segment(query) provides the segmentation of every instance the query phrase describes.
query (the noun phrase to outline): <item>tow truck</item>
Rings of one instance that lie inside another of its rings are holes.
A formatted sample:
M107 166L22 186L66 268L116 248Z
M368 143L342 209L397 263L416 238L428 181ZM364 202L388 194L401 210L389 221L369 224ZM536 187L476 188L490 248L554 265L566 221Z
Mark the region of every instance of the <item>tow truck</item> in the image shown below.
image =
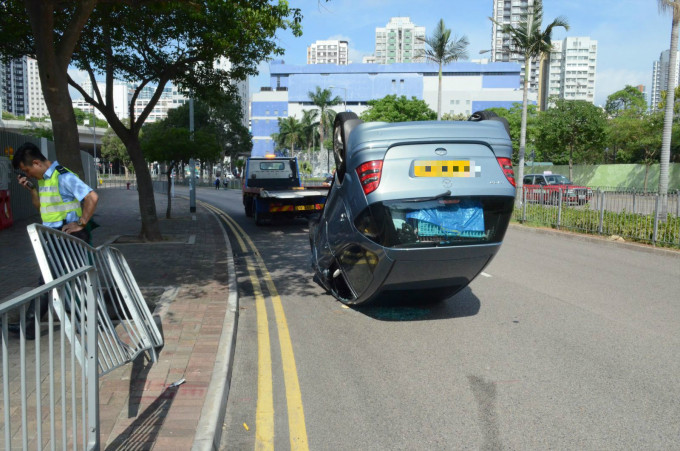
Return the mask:
M302 186L297 157L277 157L268 155L264 157L251 157L247 159L243 176L242 185L243 203L247 217L254 217L256 224L261 225L270 220L280 218L310 217L319 214L324 206L328 192L328 188L323 186Z

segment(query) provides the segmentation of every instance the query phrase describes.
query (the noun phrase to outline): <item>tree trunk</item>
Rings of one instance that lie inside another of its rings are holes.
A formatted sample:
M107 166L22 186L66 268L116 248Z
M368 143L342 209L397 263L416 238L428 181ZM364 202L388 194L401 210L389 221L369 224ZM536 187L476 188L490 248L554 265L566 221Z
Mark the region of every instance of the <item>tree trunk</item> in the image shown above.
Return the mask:
M152 180L148 167L142 153L138 137L134 135L127 137L125 144L132 161L136 174L137 185L139 201L139 209L142 221L140 233L140 237L150 241L158 241L162 240L159 223L157 216Z
M676 85L676 69L677 61L678 39L680 24L680 6L672 3L673 14L671 40L669 70L668 87L667 91L661 152L660 157L660 169L658 193L662 197L661 202L662 206L658 214L660 220L665 221L667 214L667 206L666 197L668 190L668 184L670 157L670 150L673 118L674 112L674 97Z
M25 5L35 42L36 56L44 99L50 115L57 158L61 164L77 174L80 178L84 179L77 126L68 86L68 69L74 49L83 27L95 6L95 2L82 2L76 10L66 31L57 43L55 42L54 21L54 11L57 7L54 2L25 0Z
M531 57L527 55L525 58L525 66L523 88L523 96L521 122L520 141L519 145L518 164L518 173L516 179L516 185L517 189L516 194L516 205L521 206L522 204L522 197L523 183L526 140L527 121L528 99L529 78L531 63Z
M442 64L440 61L439 65L438 82L438 102L437 117L437 121L441 121L441 113L442 91Z

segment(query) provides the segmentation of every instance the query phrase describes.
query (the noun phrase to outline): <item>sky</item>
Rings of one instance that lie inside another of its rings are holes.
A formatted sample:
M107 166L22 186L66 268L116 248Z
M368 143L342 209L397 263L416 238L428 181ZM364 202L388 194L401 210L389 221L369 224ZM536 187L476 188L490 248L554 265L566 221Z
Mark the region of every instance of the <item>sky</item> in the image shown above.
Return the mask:
M493 0L289 0L290 7L302 9L303 36L295 37L288 31L280 31L277 35L278 44L285 49L285 55L275 59L283 59L287 64L306 65L306 48L317 40L346 40L349 44L351 62L361 63L363 56L373 54L375 42L375 27L385 27L391 17L406 16L416 25L426 27L426 35L430 36L440 18L454 35L467 37L469 42L468 53L470 59L478 59L489 55L480 55L479 51L490 49L492 24L489 18L493 12ZM559 16L567 20L571 29L556 28L553 33L553 42L568 37L588 37L598 41L595 95L595 104L604 106L607 96L627 86L645 85L648 97L651 92L653 62L658 60L661 52L670 48L672 17L670 13L659 13L657 0L544 0L543 28ZM269 86L269 63L260 63L258 76L250 79L250 93L259 91L260 86Z

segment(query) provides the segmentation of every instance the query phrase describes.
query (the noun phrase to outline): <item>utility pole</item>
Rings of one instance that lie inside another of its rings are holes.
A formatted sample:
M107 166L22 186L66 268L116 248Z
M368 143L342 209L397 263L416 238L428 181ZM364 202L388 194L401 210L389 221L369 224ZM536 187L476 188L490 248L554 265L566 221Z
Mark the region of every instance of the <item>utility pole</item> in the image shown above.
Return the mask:
M196 204L195 181L195 163L194 158L190 158L189 162L190 166L190 179L189 183L190 199L190 212L196 212ZM189 100L190 124L189 123L190 135L190 139L193 143L194 135L194 101L192 96Z

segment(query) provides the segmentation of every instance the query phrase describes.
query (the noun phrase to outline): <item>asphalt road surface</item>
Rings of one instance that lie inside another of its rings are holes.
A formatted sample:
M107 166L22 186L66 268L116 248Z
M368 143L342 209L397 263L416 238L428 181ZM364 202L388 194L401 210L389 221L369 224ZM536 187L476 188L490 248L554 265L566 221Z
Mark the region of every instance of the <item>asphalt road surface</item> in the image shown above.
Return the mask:
M402 450L497 449L680 449L680 254L512 226L497 257L469 287L439 306L383 305L358 309L346 308L312 281L306 222L294 221L256 227L252 218L245 218L239 192L199 190L197 197L217 206L237 222L256 248L243 250L232 232L231 239L237 263L240 298L240 314L235 360L221 449ZM269 276L276 288L274 297L265 286ZM267 323L260 321L266 305ZM270 353L269 367L261 355ZM286 349L286 332L293 350Z

